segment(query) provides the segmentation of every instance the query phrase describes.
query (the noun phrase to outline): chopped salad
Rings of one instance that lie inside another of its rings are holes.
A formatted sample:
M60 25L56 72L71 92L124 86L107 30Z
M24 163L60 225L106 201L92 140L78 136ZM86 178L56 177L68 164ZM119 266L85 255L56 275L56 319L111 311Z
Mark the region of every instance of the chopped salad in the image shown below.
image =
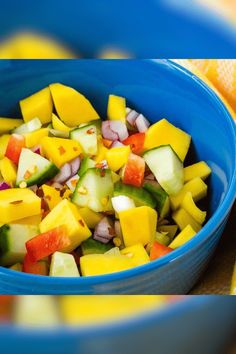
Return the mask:
M192 239L201 228L206 219L206 211L201 210L196 203L207 196L207 185L205 181L212 171L204 160L184 167L184 161L191 143L191 136L165 119L161 119L152 125L143 114L127 106L125 98L115 95L109 95L106 120L102 119L86 97L74 89L59 83L54 83L19 102L23 119L0 118L0 171L1 175L0 190L0 265L14 270L32 274L65 277L73 277L101 275L125 270L145 264L164 256Z

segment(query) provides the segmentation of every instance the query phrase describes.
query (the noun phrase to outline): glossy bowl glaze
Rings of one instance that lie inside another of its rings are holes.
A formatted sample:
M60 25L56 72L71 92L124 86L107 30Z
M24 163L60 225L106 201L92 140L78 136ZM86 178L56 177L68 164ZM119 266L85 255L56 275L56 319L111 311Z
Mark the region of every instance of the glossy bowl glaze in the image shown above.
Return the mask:
M205 160L212 169L212 174L209 180L208 207L210 218L200 232L191 240L182 247L174 251L170 254L146 265L122 272L102 276L74 278L57 278L36 276L17 272L0 267L0 293L95 294L149 294L153 293L168 294L185 294L192 288L206 267L213 253L222 233L236 195L236 136L235 125L225 107L212 90L191 73L167 60L154 61L148 60L122 60L40 61L10 61L0 62L0 115L5 116L16 116L20 114L17 101L53 82L60 82L72 86L85 94L91 101L102 117L106 117L107 94L113 93L126 97L128 105L143 113L150 121L154 122L165 117L177 126L188 132L192 137L192 146L187 160L192 161Z
M48 328L43 330L22 328L14 326L0 326L0 339L2 352L10 354L38 354L42 353L49 354L95 354L99 353L108 354L142 354L146 352L150 354L221 354L226 352L235 333L236 325L235 313L236 309L236 303L233 297L211 296L190 296L180 302L163 309L154 309L148 312L120 320L116 322L102 323L88 327L61 327L52 329Z

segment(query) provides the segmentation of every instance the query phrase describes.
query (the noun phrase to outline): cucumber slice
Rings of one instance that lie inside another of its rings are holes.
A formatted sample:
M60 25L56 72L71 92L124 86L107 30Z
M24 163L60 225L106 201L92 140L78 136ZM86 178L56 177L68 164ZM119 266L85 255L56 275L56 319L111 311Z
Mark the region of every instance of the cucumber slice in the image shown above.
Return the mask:
M51 276L60 277L76 277L80 276L74 257L70 254L59 252L55 252L53 255L51 260L50 271L49 275Z
M113 184L112 180L111 171L108 169L91 168L86 171L79 180L75 190L72 197L72 201L79 206L83 207L87 207L96 212L100 212L111 211L113 210L112 206L111 199L113 195Z
M85 241L81 243L81 247L82 255L95 254L103 254L114 248L114 245L110 243L106 244L104 244L90 237L90 238Z
M25 255L27 253L25 245L26 242L31 239L39 233L38 226L34 225L9 224L4 224L0 229L0 265L7 266L11 266L17 263L22 263Z
M156 232L155 239L157 241L162 244L166 246L168 246L171 242L172 241L169 236L160 232Z
M96 155L97 153L97 132L96 125L92 124L88 125L75 129L70 132L70 139L72 139L78 142L81 146L85 154L90 155Z
M38 185L42 185L47 181L53 178L60 170L51 162L38 154L35 153L28 149L23 148L20 156L17 174L16 186L19 187L22 182L27 184L26 186Z
M21 134L26 134L40 129L42 126L42 124L39 118L35 118L18 127L13 130L13 133L23 135Z
M116 182L114 186L114 196L119 196L121 195L126 196L132 199L137 207L140 206L148 206L152 208L156 208L156 201L148 191L142 188L140 188L133 186L124 184L120 182Z
M87 125L91 125L91 124L96 126L97 132L97 134L101 134L101 132L102 120L100 119L97 120L84 123L81 123L79 126L79 128L84 127Z
M151 193L154 198L155 198L157 203L156 208L158 212L160 217L163 218L167 215L169 214L170 208L170 203L168 195L161 187L158 182L154 181L145 181L143 186L147 191Z
M155 176L158 182L168 195L172 195L176 194L181 190L183 186L184 178L183 163L179 158L170 145L163 145L156 148L150 150L146 152L143 156L148 166L152 172Z
M88 157L85 157L82 161L80 167L79 172L78 170L78 174L80 177L90 168L94 168L96 164L96 162Z

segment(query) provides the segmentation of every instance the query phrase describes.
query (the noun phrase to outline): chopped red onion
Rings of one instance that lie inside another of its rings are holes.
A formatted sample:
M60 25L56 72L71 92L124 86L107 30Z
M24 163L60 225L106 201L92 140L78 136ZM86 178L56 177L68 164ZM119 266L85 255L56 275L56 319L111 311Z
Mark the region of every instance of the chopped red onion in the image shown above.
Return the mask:
M141 114L139 114L135 121L135 124L139 132L142 133L146 132L150 124L146 118Z
M135 121L138 116L139 116L139 112L138 114L135 110L130 110L130 113L129 111L126 117L126 119L131 126L135 126Z
M4 182L0 182L0 189L1 191L4 190L12 188L11 187L9 184L3 181Z
M78 172L80 165L80 158L78 157L76 158L70 162L71 168L71 175L73 176Z
M104 138L110 140L114 141L119 139L119 138L118 134L111 129L110 125L111 121L103 121L102 124L102 134Z
M107 243L115 236L115 232L113 224L110 218L106 217L104 217L97 225L95 228L94 234L93 237L94 239L99 241L103 243Z
M125 140L129 136L127 127L125 123L121 121L117 120L113 120L115 121L110 121L110 126L111 130L117 134L118 134L119 140L121 141Z
M41 153L41 146L39 145L35 145L37 146L34 146L31 150L35 153L40 155Z
M114 141L111 146L111 148L120 147L126 146L124 144L119 141Z
M54 182L63 183L68 180L71 176L72 175L71 172L71 165L69 163L65 163L67 164L64 164L61 168L59 173L55 176L53 180Z

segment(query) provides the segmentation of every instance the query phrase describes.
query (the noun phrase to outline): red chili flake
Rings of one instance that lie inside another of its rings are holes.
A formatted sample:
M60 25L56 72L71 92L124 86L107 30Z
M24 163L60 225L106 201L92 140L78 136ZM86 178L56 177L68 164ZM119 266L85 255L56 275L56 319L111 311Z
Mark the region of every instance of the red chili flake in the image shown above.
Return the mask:
M108 231L110 236L114 236L115 235L115 231L113 227L108 227Z
M32 173L31 172L27 170L24 175L24 179L29 179L32 175Z
M63 155L66 151L63 146L61 146L58 148L60 155Z
M103 177L107 174L106 173L105 169L101 169L100 173L101 177Z
M46 199L50 201L52 199L50 195L45 196Z
M79 220L80 225L83 227L85 226L84 222L81 220Z
M42 188L39 188L36 192L37 196L41 198L45 195L44 194Z
M77 147L73 147L73 151L76 151L74 152L78 151L78 148Z
M84 158L84 154L82 153L80 153L79 158L82 160Z
M13 201L8 204L11 204L16 205L21 203L24 201L22 200L15 200L17 201Z
M71 182L72 186L76 186L77 185L77 181L78 180L75 179L71 180Z
M90 135L95 133L94 128L90 128L89 131L88 129L86 133Z

